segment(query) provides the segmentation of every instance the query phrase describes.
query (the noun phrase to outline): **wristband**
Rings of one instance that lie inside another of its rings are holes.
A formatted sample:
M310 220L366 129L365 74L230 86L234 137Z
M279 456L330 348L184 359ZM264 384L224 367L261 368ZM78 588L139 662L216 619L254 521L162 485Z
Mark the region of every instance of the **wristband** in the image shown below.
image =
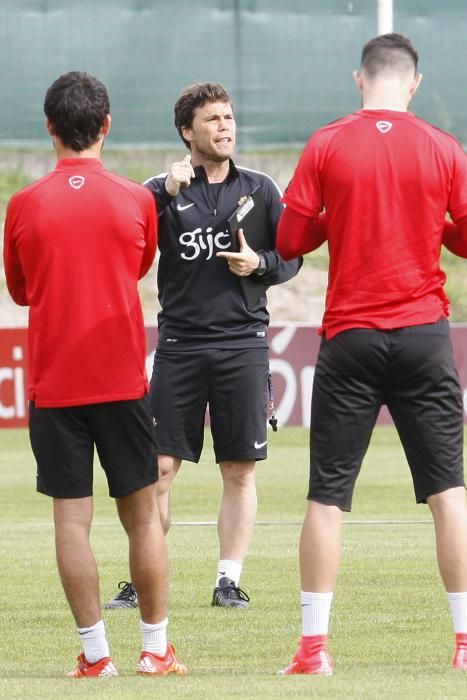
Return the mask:
M266 259L263 253L261 252L257 252L258 258L259 258L259 262L258 266L255 271L255 275L262 276L267 270L267 264Z

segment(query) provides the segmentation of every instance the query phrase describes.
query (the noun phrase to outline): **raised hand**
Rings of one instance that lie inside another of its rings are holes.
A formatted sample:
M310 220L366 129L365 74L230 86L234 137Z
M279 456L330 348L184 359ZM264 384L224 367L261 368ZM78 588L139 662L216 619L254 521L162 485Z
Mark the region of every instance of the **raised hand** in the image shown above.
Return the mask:
M171 166L165 182L165 188L170 195L175 196L178 194L181 187L188 187L191 183L191 179L195 177L194 171L191 162L191 154L187 154L182 161L174 162Z

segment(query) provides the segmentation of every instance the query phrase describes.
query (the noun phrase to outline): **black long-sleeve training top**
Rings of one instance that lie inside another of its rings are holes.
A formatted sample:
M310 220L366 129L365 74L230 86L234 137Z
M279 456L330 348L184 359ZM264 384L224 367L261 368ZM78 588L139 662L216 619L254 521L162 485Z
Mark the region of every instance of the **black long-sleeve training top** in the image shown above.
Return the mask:
M269 286L287 281L297 274L303 261L301 257L287 262L282 259L275 248L276 227L284 206L280 202L281 192L276 183L264 173L237 166L230 160L230 169L226 180L218 184L210 184L202 165L194 168L195 175L189 187L182 187L176 198L169 195L165 188L166 173L151 178L144 183L150 190L155 198L159 220L159 241L160 257L157 276L159 300L162 308L158 316L159 348L178 350L206 347L230 347L234 348L267 347L267 328L269 321L266 295L262 296L253 308L246 308L240 285L240 279L229 270L226 259L216 257L216 252L232 249L232 241L226 221L238 206L241 198L250 194L260 184L269 220L270 248L263 251L268 268L260 280Z

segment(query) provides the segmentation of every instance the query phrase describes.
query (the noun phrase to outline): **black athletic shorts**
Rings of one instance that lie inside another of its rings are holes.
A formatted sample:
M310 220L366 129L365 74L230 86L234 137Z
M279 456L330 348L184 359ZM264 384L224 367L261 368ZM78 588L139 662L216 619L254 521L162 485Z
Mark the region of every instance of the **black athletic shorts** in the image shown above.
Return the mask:
M448 322L443 319L435 323L392 330L354 329L340 333L328 341L322 338L314 379L312 399L310 440L310 484L308 498L349 511L351 506L353 490L381 405L387 405L399 434L410 468L417 502L425 502L428 497L452 487L463 486L463 406L462 395L450 339Z
M38 408L31 402L29 423L31 444L37 463L37 491L56 498L78 498L91 496L93 492L93 458L95 445L102 468L106 474L110 496L116 498L126 496L157 481L157 456L154 434L154 426L148 394L141 399L59 408Z
M199 462L203 444L206 409L209 405L210 422L216 461L261 460L267 458L267 398L268 352L266 348L248 349L204 349L185 351L156 351L151 382L151 403L156 425L156 441L158 454L165 454L194 462Z

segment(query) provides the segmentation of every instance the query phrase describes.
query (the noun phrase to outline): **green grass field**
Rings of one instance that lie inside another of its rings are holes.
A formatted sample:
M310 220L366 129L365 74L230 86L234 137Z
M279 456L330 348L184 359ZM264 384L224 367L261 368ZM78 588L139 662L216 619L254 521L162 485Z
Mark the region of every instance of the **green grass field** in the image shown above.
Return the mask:
M75 681L62 677L73 665L80 648L72 619L60 586L56 570L50 500L35 493L35 467L25 430L10 430L1 432L2 487L0 492L1 564L0 657L0 698L88 698L95 695L102 699L187 698L274 698L278 697L337 698L466 698L467 675L452 671L453 635L444 591L435 564L433 527L426 506L415 506L405 458L392 427L377 428L357 486L353 513L345 518L342 568L332 617L331 650L337 667L332 678L278 677L275 672L290 661L300 634L298 540L307 484L307 430L288 428L270 436L270 458L257 469L259 501L258 522L241 583L253 600L247 611L212 609L210 603L218 554L216 528L211 524L191 525L187 522L212 523L216 519L220 490L219 472L212 461L209 435L200 465L184 465L173 489L173 526L168 538L171 578L169 635L181 659L190 666L189 676L152 679L137 677L134 672L140 646L137 610L105 612L114 659L120 672L120 678ZM102 599L114 596L117 581L127 577L125 538L117 522L112 499L108 499L100 468L96 470L95 521L92 539L100 568Z

